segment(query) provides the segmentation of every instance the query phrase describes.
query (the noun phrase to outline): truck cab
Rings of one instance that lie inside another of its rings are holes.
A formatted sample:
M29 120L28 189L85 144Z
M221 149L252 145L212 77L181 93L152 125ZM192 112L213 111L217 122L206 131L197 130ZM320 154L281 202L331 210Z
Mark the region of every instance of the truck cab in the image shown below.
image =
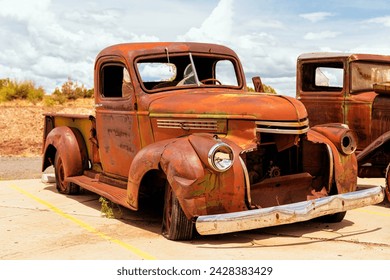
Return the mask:
M329 53L307 53L299 56L297 62L297 98L306 106L310 120L310 125L314 126L319 124L330 123L344 123L357 134L357 145L358 173L359 177L386 177L387 193L389 182L390 145L389 141L390 135L390 56L365 54Z

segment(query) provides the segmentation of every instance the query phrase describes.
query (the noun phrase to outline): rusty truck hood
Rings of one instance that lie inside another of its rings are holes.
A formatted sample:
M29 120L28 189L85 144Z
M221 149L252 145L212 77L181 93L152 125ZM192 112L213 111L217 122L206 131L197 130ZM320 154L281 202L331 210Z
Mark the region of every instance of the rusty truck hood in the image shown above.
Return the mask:
M192 115L196 118L208 117L214 118L217 116L224 118L234 118L260 120L279 121L288 121L301 120L307 117L307 112L303 104L296 99L291 97L272 94L248 93L242 92L238 93L202 92L190 92L182 93L173 93L154 100L150 103L149 110L151 116L156 115L174 116L177 115Z

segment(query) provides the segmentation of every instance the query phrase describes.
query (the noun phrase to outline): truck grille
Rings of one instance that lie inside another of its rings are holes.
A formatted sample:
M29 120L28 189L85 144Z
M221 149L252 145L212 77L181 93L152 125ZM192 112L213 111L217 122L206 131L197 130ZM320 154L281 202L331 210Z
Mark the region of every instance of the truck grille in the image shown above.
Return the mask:
M263 133L284 134L302 134L306 133L309 129L309 123L308 118L307 118L294 122L271 121L256 121L256 131L259 132Z
M179 120L159 119L158 121L157 119L157 124L158 128L173 128L187 130L201 130L218 131L218 124L217 120Z

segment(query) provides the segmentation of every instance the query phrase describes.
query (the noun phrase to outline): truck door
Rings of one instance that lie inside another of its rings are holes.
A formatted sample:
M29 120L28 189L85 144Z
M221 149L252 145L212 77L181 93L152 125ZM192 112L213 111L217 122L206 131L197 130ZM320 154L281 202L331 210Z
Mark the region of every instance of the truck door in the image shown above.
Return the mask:
M345 113L346 122L356 133L358 137L358 152L362 150L383 133L386 132L386 115L382 109L387 107L387 104L382 102L374 102L376 95L373 90L373 84L380 82L387 79L386 75L384 75L384 71L388 71L389 66L372 63L360 60L352 60L349 64L349 79L348 94L346 98ZM381 133L379 132L380 128L384 129Z
M305 105L308 112L310 126L327 123L344 123L344 104L345 100L344 79L344 67L342 62L321 62L316 61L312 62L298 62L297 81L297 94L298 98Z
M137 117L135 109L135 99L134 88L130 79L129 73L124 61L116 57L106 57L97 63L95 70L95 89L96 123L97 137L99 148L99 153L100 159L104 173L127 178L131 162L137 152L140 148L140 138L139 138Z

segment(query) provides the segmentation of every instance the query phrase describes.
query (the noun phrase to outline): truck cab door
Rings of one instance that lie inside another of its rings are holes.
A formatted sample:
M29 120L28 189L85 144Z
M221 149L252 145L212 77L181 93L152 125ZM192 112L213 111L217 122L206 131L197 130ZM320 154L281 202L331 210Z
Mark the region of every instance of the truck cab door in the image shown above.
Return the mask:
M297 77L297 97L305 106L307 110L309 118L310 126L327 123L344 123L345 95L344 80L344 66L342 62L322 62L314 61L312 62L298 62Z
M134 89L125 61L117 57L106 57L97 62L95 69L95 87L96 125L97 137L99 148L99 154L103 172L107 174L127 178L131 162L140 148L140 140L138 130L138 126L137 115L135 109L135 96Z

